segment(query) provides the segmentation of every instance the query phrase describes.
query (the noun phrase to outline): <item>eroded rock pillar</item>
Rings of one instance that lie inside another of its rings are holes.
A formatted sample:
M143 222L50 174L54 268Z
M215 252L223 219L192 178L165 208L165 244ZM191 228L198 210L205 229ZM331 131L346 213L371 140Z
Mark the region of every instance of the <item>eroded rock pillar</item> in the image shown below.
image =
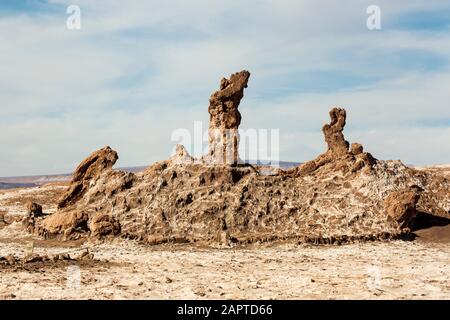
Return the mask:
M239 134L238 129L241 122L241 115L238 109L240 102L244 95L244 90L247 86L250 75L248 71L245 70L240 72L232 74L230 79L222 78L220 85L220 90L212 94L210 98L208 111L210 115L210 120L208 132L209 147L208 154L206 158L207 162L214 164L235 164L239 162L239 155L238 151L239 141Z

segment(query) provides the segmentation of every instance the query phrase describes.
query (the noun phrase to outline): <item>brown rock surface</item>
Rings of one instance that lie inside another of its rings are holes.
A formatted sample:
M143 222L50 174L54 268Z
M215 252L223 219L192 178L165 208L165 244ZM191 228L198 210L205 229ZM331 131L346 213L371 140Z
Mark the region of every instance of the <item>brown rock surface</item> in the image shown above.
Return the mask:
M240 72L232 74L230 79L222 78L220 85L220 90L212 94L209 101L208 111L210 115L209 132L209 148L208 157L206 157L206 161L214 163L234 164L239 161L238 149L239 139L238 129L241 122L241 115L238 109L240 102L244 95L244 89L247 88L247 84L250 76L249 72L244 70Z
M337 170L345 172L356 172L364 168L370 171L377 160L369 153L363 151L363 146L358 143L353 143L349 151L349 142L345 138L343 132L346 122L346 113L345 109L335 107L329 111L331 122L323 126L322 130L327 147L327 151L319 156L315 159L307 162L292 170L288 173L295 175L305 175L310 174L325 165L325 170Z
M43 235L64 234L68 238L75 238L81 235L101 236L117 233L126 238L139 239L151 244L157 244L166 242L245 243L286 239L305 242L324 243L340 243L361 239L380 239L403 236L402 223L393 219L388 219L384 199L397 190L402 190L415 183L426 186L426 181L417 176L415 170L406 167L399 162L378 161L370 172L347 172L321 167L311 175L292 176L285 172L268 176L262 175L252 167L208 166L197 164L179 165L168 162L155 164L146 172L138 174L110 171L95 178L82 200L56 213L45 220L41 230ZM133 183L127 186L127 176L131 176Z
M25 228L30 232L33 232L35 227L36 219L43 216L43 213L42 206L32 201L28 201L26 204L27 212L26 216L22 219L22 223Z
M59 211L48 217L43 221L43 227L42 231L41 231L43 235L60 234L64 235L66 237L70 236L72 233L76 232L80 233L88 231L87 226L89 218L89 215L85 214L81 209L76 211Z
M331 121L330 124L325 124L322 129L325 137L325 140L328 146L328 152L338 155L345 155L348 153L349 145L348 141L346 141L344 137L343 132L346 122L346 113L345 109L339 108L333 108L329 113Z
M35 271L41 271L45 268L54 268L60 266L66 267L75 263L79 266L88 266L94 263L99 263L100 261L94 259L94 255L87 250L85 250L77 257L72 258L69 254L66 253L49 255L47 254L42 254L30 253L22 257L17 257L13 255L1 256L0 254L0 270L3 272L13 271L14 272L21 270L27 271L27 273L41 274Z
M410 189L406 189L393 192L388 195L384 201L384 209L387 214L394 220L398 222L402 227L408 227L417 215L417 211L416 206L419 199L420 195L417 191Z
M232 74L229 79L223 78L220 84L220 90L213 93L210 98L208 111L210 115L210 128L229 129L236 129L239 127L241 120L241 115L238 110L240 102L244 95L244 89L247 88L247 84L250 76L249 72L244 70L240 72Z
M92 215L90 222L90 231L92 232L92 236L97 237L95 236L117 235L120 231L120 225L116 222L114 218L107 214L102 213L98 213Z
M73 174L72 180L69 189L59 202L58 204L58 208L63 208L74 203L81 198L89 188L89 184L91 180L96 178L105 171L110 170L117 160L118 158L118 154L108 146L93 153L78 166Z
M43 214L42 206L34 202L31 202L31 201L27 203L27 209L28 215L30 215L36 217L42 216Z
M357 143L352 143L350 152L354 155L355 155L355 156L360 154L363 153L363 146L361 144Z

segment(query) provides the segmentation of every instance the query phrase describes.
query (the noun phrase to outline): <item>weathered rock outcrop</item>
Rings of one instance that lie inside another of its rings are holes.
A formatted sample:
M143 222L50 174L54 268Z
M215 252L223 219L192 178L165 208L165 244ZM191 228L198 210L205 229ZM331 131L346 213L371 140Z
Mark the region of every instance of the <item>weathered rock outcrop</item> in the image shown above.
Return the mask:
M56 266L61 265L66 266L75 262L82 265L89 265L88 262L98 262L98 260L94 260L94 255L87 250L76 257L71 257L68 253L49 255L41 255L33 253L28 254L22 257L17 257L13 255L0 256L0 267L6 268L10 267L17 271L22 269L28 272L32 271L36 266L36 270L42 270L42 266Z
M330 124L325 124L322 129L325 137L325 140L328 146L328 151L326 152L336 156L343 156L347 155L349 147L349 143L345 139L343 133L344 128L346 123L346 113L345 109L339 108L334 108L329 112L331 121Z
M22 219L22 223L25 228L30 232L34 232L35 222L36 224L36 219L43 216L43 211L42 206L34 202L30 201L26 203L27 212L26 216Z
M120 225L111 215L99 212L100 213L93 214L90 220L89 228L91 232L94 237L110 235L116 235L120 233Z
M346 112L344 109L334 107L329 113L331 120L329 124L325 124L322 129L325 141L328 147L326 152L318 156L316 159L309 161L290 171L290 174L297 175L301 175L310 174L323 166L326 166L326 170L337 170L345 172L356 172L364 168L371 169L376 162L376 159L369 153L363 151L363 146L358 143L352 143L350 150L349 147L349 142L345 140L343 132L346 122Z
M29 215L34 217L38 217L43 215L43 213L42 206L34 202L30 201L26 204L28 216Z
M361 144L354 143L350 146L343 134L346 118L345 109L333 108L330 112L331 122L323 127L327 151L313 160L291 170L268 171L265 167L243 165L235 166L238 156L234 154L231 162L216 161L216 156L224 154L224 148L228 150L230 139L225 143L210 136L210 147L208 155L202 159L193 159L183 146L177 146L175 155L168 160L156 163L143 172L136 174L111 169L117 158L117 153L107 147L92 154L76 170L71 184L56 213L38 222L36 231L45 236L63 236L67 239L83 236L104 237L119 235L125 238L138 239L150 244L169 242L238 243L279 240L337 244L350 241L398 238L407 235L417 212L436 213L448 217L450 208L450 176L440 176L430 171L412 169L397 161L377 160L364 150ZM211 116L210 129L237 130L241 119L237 109L249 76L249 72L241 72L221 81L221 89L211 97L209 112ZM238 142L232 139L232 145Z
M43 236L61 234L67 238L73 234L79 233L85 233L89 231L88 226L88 222L90 218L90 215L82 210L74 210L70 211L59 211L48 217L43 221L42 228L38 230Z
M177 144L175 150L175 154L171 157L170 161L174 164L180 165L185 164L192 164L197 161L191 156L183 145Z
M89 186L90 181L98 176L105 171L110 170L118 159L118 154L108 146L95 152L86 159L78 166L73 174L69 189L59 202L58 204L58 208L62 209L74 203L81 198L82 198Z
M220 85L220 90L212 94L210 98L208 111L210 115L209 132L208 130L209 140L209 151L205 160L210 163L219 164L236 164L239 160L238 150L239 138L238 128L241 122L241 115L238 109L240 102L244 95L244 89L247 88L247 84L250 76L249 72L244 70L238 73L232 74L230 79L222 78Z
M418 201L420 197L420 193L418 191L411 188L407 188L409 189L403 190L395 191L389 194L384 201L384 209L387 215L395 221L399 223L401 227L409 227L414 219L417 215L417 210L416 206Z

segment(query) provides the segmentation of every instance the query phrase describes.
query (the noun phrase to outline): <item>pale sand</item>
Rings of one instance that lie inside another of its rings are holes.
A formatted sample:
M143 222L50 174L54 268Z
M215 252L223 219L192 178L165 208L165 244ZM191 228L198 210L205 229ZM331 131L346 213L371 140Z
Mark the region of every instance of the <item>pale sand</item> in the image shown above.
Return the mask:
M56 268L48 267L41 270L23 271L0 270L0 297L23 299L101 299L450 299L450 245L412 242L368 243L332 247L285 244L266 247L223 249L211 249L182 245L149 247L132 242L118 241L110 244L83 244L101 261L108 260L119 264L112 266L100 265L80 270L81 284L67 287L67 282L77 278L76 273L72 277L66 267ZM13 254L22 257L27 249L26 244L9 243L1 242L0 255ZM34 252L40 254L68 252L75 256L79 254L80 248L52 247L36 247Z

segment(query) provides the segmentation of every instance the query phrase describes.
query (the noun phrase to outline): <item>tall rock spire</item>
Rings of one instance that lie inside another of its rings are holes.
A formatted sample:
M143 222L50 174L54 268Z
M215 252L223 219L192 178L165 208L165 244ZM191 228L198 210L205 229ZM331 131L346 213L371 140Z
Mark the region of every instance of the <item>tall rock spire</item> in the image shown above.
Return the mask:
M210 120L208 133L209 147L207 161L214 164L236 164L239 159L238 149L239 141L239 137L238 128L241 122L241 115L238 109L240 102L244 95L244 90L247 86L250 75L248 71L245 70L240 72L232 74L229 79L223 78L220 84L220 89L212 94L210 98L208 111L210 115Z

